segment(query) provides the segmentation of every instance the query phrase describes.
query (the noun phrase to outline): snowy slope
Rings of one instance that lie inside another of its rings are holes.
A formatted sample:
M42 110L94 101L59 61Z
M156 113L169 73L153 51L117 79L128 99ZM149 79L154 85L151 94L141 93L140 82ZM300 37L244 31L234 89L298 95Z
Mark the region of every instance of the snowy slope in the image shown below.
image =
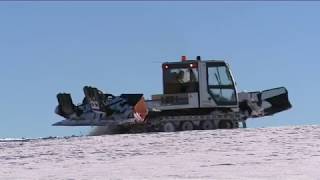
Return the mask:
M288 127L272 128L225 130L178 132L174 133L133 134L127 135L110 135L91 137L51 138L47 139L25 140L0 140L0 179L291 179L320 179L320 126L303 126L299 127Z

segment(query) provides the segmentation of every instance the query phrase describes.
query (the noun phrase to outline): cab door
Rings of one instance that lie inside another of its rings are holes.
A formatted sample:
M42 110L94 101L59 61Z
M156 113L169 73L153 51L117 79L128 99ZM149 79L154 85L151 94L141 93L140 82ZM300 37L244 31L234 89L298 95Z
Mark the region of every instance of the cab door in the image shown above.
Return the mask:
M229 68L225 62L221 62L217 61L219 62L209 62L206 64L207 76L207 88L208 92L217 105L218 106L233 106L237 105L237 97L234 80L233 79L230 71Z

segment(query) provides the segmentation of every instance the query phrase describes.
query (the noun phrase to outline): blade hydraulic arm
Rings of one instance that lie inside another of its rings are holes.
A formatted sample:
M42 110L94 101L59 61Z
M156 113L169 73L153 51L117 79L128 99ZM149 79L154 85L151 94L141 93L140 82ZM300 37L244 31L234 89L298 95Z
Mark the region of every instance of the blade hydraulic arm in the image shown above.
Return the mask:
M241 112L243 112L247 117L248 118L252 118L266 116L270 116L279 112L284 111L291 108L292 107L288 97L288 93L287 89L283 87L278 87L280 88L275 88L266 90L259 92L241 92L238 94L239 98L239 105Z

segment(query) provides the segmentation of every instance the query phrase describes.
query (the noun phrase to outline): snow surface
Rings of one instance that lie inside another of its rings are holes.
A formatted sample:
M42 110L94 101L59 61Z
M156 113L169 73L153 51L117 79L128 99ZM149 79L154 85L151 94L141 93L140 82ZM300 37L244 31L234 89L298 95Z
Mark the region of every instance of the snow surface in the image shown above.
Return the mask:
M248 129L201 131L170 133L135 134L74 137L65 138L21 139L6 139L0 140L0 179L105 179L238 179L302 179L320 179L320 126L301 126L299 127L291 127Z

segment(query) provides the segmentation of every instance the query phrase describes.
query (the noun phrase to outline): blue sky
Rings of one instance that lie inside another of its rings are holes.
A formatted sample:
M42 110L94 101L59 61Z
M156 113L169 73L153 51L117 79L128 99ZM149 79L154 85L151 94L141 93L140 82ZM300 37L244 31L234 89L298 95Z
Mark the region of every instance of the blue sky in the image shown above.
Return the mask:
M320 15L320 3L316 2L0 2L0 64L1 99L0 103L1 115L0 138L9 137L31 137L82 134L87 132L89 128L59 127L51 127L52 123L62 119L53 112L57 103L55 95L59 92L71 92L75 102L80 102L83 96L82 87L90 84L113 94L128 93L144 93L145 97L162 92L161 69L161 62L178 60L182 54L192 58L200 54L203 59L225 59L231 64L239 89L251 91L283 86L288 87L290 99L293 105L291 110L269 117L247 121L249 127L262 127L304 124L318 124L319 80Z

